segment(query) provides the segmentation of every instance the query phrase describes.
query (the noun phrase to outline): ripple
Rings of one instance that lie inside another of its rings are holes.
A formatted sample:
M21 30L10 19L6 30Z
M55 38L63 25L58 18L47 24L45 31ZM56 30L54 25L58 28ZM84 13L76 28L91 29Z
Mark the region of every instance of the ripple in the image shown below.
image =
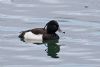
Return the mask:
M26 22L34 22L32 21L37 22L41 22L41 21L46 23L51 20L57 20L57 18L35 18L27 16L12 15L2 14L0 14L0 18L11 19L18 19L22 20Z
M12 11L19 12L28 12L28 10L14 10Z
M68 11L70 12L66 11L53 11L52 13L56 14L67 15L75 15L79 16L83 15L87 16L91 14L87 13L85 13L74 11Z
M85 45L89 45L100 46L100 42L96 42L90 41L92 42L85 43Z
M54 65L45 65L47 66L43 65L3 65L3 67L48 67L46 66L51 67L51 66L54 67L97 67L98 66L99 67L99 65L95 64L78 64L71 63L67 64L62 64L64 65L59 64L58 66Z
M7 50L19 51L23 51L32 50L30 48L26 47L27 48L23 47L25 48L15 47L0 47L0 49Z
M31 4L13 4L17 7L37 7L39 5Z
M91 52L62 52L64 53L59 53L59 54L72 56L84 56L94 54Z
M17 55L19 56L14 56L14 58L18 58L19 59L20 58L21 59L34 60L38 60L44 62L59 62L63 60L58 59L54 59L50 58L48 59L44 57L39 56L41 57L35 57L34 55L34 57L30 55Z
M89 51L92 49L80 48L69 48L68 51L75 52L80 51L78 52L83 52L86 51L84 52Z
M96 36L100 36L100 32L98 31L92 33L91 34Z
M46 0L39 0L42 2L52 4L57 4L61 3L61 1L55 0L48 0L50 1Z
M10 31L19 32L24 29L17 27L10 27L0 26L0 31Z
M95 57L93 56L82 56L84 57L79 57L85 59L91 59Z
M0 0L0 2L7 4L12 4L12 0Z
M12 15L0 14L0 18L4 18L13 19L17 19L24 18L24 16L18 16Z
M72 29L71 31L77 32L86 31L88 30L86 29Z
M74 42L85 43L89 42L89 40L85 39L75 39L70 37L66 37L65 41L66 39L68 43L69 42Z
M95 59L97 58L93 59L86 59L89 60L99 62L100 62L100 59L99 58Z
M69 20L70 24L69 22L70 25L75 25L84 26L88 26L96 28L100 28L100 23L96 23L84 21L74 20Z

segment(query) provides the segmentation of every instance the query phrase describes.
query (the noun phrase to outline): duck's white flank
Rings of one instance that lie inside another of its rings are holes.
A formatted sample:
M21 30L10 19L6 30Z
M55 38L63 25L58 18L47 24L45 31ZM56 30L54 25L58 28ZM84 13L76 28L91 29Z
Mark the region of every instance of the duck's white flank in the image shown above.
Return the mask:
M30 39L37 40L41 40L42 42L42 36L44 35L40 34L37 35L31 32L26 32L24 36L25 39Z

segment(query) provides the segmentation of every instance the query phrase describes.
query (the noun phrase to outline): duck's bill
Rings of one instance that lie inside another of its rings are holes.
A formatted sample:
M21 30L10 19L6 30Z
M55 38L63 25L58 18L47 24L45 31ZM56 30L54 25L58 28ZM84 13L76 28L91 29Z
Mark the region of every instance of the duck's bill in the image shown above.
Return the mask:
M62 32L63 31L59 28L58 27L58 32Z
M64 32L59 28L58 27L58 32L62 33L66 33Z

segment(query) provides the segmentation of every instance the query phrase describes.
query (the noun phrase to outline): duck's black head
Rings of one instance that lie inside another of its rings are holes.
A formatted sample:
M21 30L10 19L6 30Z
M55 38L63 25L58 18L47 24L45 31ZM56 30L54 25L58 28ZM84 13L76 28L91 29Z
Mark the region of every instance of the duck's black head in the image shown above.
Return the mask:
M45 27L46 27L47 33L52 34L56 32L59 28L59 25L57 21L53 20L52 20L48 22Z

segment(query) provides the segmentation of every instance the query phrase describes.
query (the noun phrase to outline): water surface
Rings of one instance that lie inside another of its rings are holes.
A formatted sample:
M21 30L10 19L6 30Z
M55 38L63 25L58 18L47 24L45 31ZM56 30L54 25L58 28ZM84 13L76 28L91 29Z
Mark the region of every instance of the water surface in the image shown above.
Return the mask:
M49 1L45 0L0 0L0 65L4 67L23 67L21 66L30 67L48 67L66 67L64 66L73 67L93 67L100 66L100 40L100 29L99 16L100 12L99 7L94 4L94 6L90 3L94 2L94 1L78 0L74 1L70 0L62 0L60 3L60 0L51 0ZM59 23L62 30L67 33L63 34L58 32L57 33L60 37L60 38L59 42L55 43L50 42L49 44L50 48L47 47L47 43L45 44L37 44L26 42L22 42L18 37L21 31L33 28L40 27L44 27L47 22L51 20L57 20ZM50 52L56 54L57 57L52 57L51 54L48 54L48 50L46 49L50 49ZM89 5L89 8L84 8L84 5ZM99 3L99 1L97 0L98 1L95 0L95 3ZM52 49L52 47L56 47L58 49ZM55 44L51 46L50 45L50 44Z

